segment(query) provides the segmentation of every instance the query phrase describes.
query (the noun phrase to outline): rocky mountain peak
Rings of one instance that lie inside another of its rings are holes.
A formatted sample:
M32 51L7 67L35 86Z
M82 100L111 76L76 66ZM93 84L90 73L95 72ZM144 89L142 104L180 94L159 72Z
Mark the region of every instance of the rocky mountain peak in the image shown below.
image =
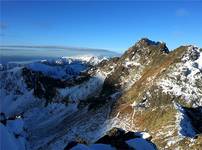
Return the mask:
M141 39L137 42L137 43L145 45L157 45L162 43L157 41L157 42L151 40L147 38L143 38Z
M169 53L169 49L167 48L166 43L162 42L156 42L151 40L147 38L142 38L126 51L122 57L124 59L129 58L129 60L137 56L144 57L150 57L159 55L163 54L167 54Z
M163 52L168 53L169 53L169 49L167 48L166 43L157 41L158 42L154 41L153 41L147 38L143 38L139 40L135 45L135 46L139 48L146 47L156 47L157 49L160 48Z

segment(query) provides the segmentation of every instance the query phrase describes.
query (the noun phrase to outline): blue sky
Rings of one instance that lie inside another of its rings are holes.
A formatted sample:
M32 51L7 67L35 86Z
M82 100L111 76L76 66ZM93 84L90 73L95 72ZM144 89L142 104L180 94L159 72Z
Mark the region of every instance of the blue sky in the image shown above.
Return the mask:
M83 47L107 49L119 52L123 52L124 51L142 37L147 37L153 40L163 41L167 43L168 47L171 49L175 48L183 44L194 44L202 48L202 1L168 1L164 2L158 1L110 1L60 1L46 1L5 1L1 2L0 26L1 34L0 32L1 44L6 45L53 45L64 46Z

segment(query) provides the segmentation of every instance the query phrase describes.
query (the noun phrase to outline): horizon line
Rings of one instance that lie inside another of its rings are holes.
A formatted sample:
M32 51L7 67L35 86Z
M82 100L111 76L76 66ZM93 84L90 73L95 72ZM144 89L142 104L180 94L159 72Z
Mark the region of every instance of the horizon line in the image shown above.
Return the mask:
M63 46L53 45L15 45L17 44L13 45L4 44L6 45L3 44L2 46L0 43L0 48L5 47L18 48L22 47L23 48L52 48L67 49L71 49L82 50L80 49L87 50L97 50L102 51L113 52L119 54L119 53L113 50L111 50L103 48L93 48L85 47L69 46L65 46L61 45Z

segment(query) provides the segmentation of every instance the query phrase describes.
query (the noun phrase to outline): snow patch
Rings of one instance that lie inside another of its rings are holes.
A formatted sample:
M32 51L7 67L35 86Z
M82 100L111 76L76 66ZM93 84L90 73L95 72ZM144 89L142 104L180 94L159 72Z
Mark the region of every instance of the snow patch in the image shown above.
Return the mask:
M77 145L70 150L116 150L116 149L109 145L105 144L94 144L87 146L83 144L79 144Z
M24 150L26 149L25 145L26 141L25 143L25 139L24 137L20 137L16 138L13 133L9 130L9 128L0 123L0 146L2 150Z
M180 105L176 103L174 103L175 108L179 111L177 112L176 117L176 124L178 128L178 134L183 137L187 137L194 138L196 134L196 133L193 128L191 124L191 122L189 118L186 114L185 110Z
M125 142L128 144L128 145L136 150L155 150L155 148L153 144L148 142L147 140L140 138L134 138L136 139L132 139Z
M79 85L74 86L69 88L69 87L62 89L58 89L59 95L61 95L63 97L68 97L70 101L78 102L79 100L83 100L87 98L87 97L92 95L93 94L97 94L97 92L101 89L103 84L106 77L104 74L98 71L96 75L92 77L87 81Z
M135 132L135 135L144 139L148 139L152 137L151 136L148 132Z
M133 66L141 66L141 64L135 61L126 61L124 65L124 66L128 68L128 67Z
M7 126L13 133L18 134L22 133L23 132L24 122L22 119L17 119L13 120L8 120L7 122Z

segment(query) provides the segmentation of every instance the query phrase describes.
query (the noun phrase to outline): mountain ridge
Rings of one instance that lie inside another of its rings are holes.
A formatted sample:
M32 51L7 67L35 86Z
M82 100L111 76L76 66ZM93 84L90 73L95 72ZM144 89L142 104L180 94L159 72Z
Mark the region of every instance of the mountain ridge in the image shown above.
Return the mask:
M2 79L0 84L2 94L1 99L2 106L1 113L6 119L2 120L5 122L11 118L21 117L26 130L22 133L28 137L27 141L28 149L63 149L72 141L77 141L81 139L90 145L106 135L108 131L115 127L130 131L137 132L139 131L148 133L152 136L151 142L155 143L158 149L199 149L202 145L201 137L202 129L200 123L202 119L201 115L202 109L202 53L201 49L193 46L180 46L173 51L169 51L165 43L152 41L146 38L143 38L131 47L120 57L116 57L99 61L95 59L77 60L66 58L54 62L45 61L1 71L0 75ZM112 138L112 142L120 139ZM42 70L39 66L43 66ZM6 109L9 105L9 109Z

